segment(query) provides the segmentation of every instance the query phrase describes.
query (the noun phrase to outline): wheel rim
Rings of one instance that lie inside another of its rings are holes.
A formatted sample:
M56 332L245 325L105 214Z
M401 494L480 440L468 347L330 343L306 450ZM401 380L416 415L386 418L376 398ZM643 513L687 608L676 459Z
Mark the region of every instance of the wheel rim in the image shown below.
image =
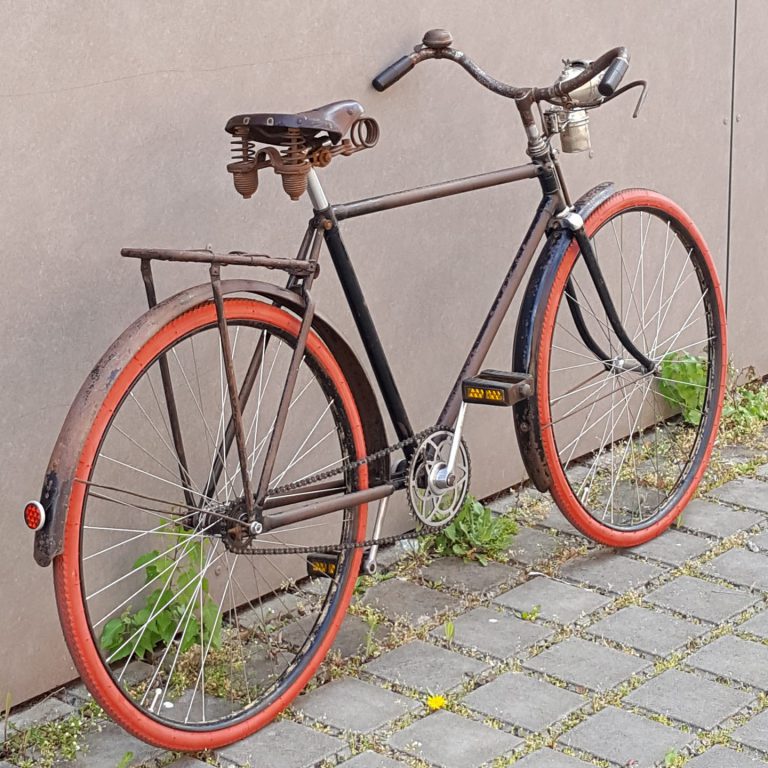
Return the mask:
M654 205L620 207L605 218L589 236L618 314L634 344L659 366L656 374L637 370L639 365L619 341L600 302L583 259L574 254L561 268L557 303L548 332L547 379L542 425L575 515L589 517L605 528L627 533L649 529L675 511L680 501L691 493L711 447L719 413L722 366L722 339L717 289L698 237L692 237L678 217ZM589 333L605 353L605 365L583 341L567 297L580 308Z
M298 689L325 652L348 601L352 567L360 560L357 551L340 555L336 577L309 582L306 578L306 555L237 555L226 547L220 519L210 512L236 500L241 490L234 444L220 478L205 504L188 505L180 481L172 435L164 409L159 361L157 355L121 400L107 427L85 488L79 543L79 575L84 612L89 630L114 685L131 705L166 728L191 731L220 730L249 720ZM166 351L185 439L191 490L196 500L202 500L228 415L223 367L220 362L218 332L209 309L209 323L181 336ZM304 356L271 486L278 486L338 465L358 451L343 405L327 373L312 355ZM257 478L290 356L292 334L261 322L236 320L229 330L238 372L244 371L253 349L263 344L263 363L244 414L251 474ZM250 545L258 548L306 543L307 533L324 542L350 541L361 536L361 513L354 508L323 519L280 529ZM175 623L162 640L151 642L151 635L169 615ZM114 641L106 629L114 620L134 622ZM183 414L196 413L197 439ZM355 486L352 476L346 478L346 488ZM215 370L210 384L203 374Z

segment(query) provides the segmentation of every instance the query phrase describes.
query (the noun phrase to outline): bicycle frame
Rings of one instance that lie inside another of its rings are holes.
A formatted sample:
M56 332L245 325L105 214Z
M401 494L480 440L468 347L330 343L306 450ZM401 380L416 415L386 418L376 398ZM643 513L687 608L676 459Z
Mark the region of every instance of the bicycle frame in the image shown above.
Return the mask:
M448 196L539 177L543 168L534 162L525 165L339 205L331 205L327 209L334 224L324 235L340 281L351 309L385 403L399 439L406 439L413 434L406 411L394 382L386 356L382 348L350 259L344 246L337 222L347 219ZM452 425L457 418L461 397L461 381L478 373L527 270L553 216L563 202L558 194L545 192L517 252L435 423Z
M332 513L351 506L385 499L402 486L402 478L391 478L388 470L370 487L348 493L343 480L319 482L301 489L301 493L270 493L269 485L293 393L297 374L314 318L314 303L309 292L317 270L321 243L324 238L397 437L401 442L413 437L414 431L341 234L339 222L346 219L523 180L539 179L543 196L435 423L452 426L459 416L462 381L477 375L545 234L572 211L555 155L527 164L341 204L329 204L314 170L309 173L308 190L314 211L295 259L272 259L264 255L236 253L221 255L205 252L164 252L124 250L122 255L140 257L150 308L156 303L148 258L210 263L211 284L218 315L223 357L232 414L207 484L207 496L214 490L224 466L224 458L235 443L239 458L248 515L253 531L260 533ZM302 298L300 331L286 377L286 381L257 486L253 486L243 467L247 466L240 414L246 405L265 350L258 347L238 388L224 314L219 268L226 263L272 266L292 273L286 288ZM183 440L175 411L175 398L170 378L163 375L163 384L182 485L188 476ZM581 320L577 307L570 306L580 334L600 359L600 350ZM602 281L600 270L588 244L580 243L597 287ZM614 312L615 328L630 349L631 343ZM535 466L536 461L525 457L527 467ZM606 295L606 311L613 309ZM402 450L410 456L409 446ZM279 507L293 507L280 512ZM530 473L536 480L538 471Z
M448 196L529 179L540 179L543 194L534 216L440 413L437 423L450 425L456 421L460 406L462 381L478 373L528 268L557 211L566 207L553 168L533 162L524 165L346 203L329 205L315 172L309 172L309 193L315 213L307 228L296 260L311 263L318 258L318 233L322 232L397 437L402 441L412 437L414 432L355 271L341 235L339 221ZM353 505L386 498L396 490L395 483L387 482L337 498L322 498L345 491L343 482L318 484L302 489L301 499L308 502L297 508L265 515L257 514L256 521L266 531L330 513ZM295 374L304 351L305 333L301 333L287 376L287 381L255 496L257 509L267 511L291 502L290 497L270 496L267 488L293 390ZM314 309L306 282L301 286L307 305L301 331L308 331ZM296 286L296 280L292 277L288 284ZM236 392L233 380L229 390ZM226 451L231 447L231 436Z

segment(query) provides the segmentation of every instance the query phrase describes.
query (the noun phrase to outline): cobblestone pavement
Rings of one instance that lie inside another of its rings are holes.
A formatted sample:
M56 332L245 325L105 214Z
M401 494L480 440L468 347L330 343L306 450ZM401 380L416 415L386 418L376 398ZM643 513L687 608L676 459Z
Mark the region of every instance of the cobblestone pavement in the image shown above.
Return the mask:
M578 535L546 498L530 491L497 499L491 506L500 513L523 505L530 523L515 538L508 563L482 566L445 557L426 564L394 547L384 553L382 574L357 601L337 641L335 658L326 663L320 676L283 717L250 738L212 754L182 757L145 746L105 720L89 719L76 761L67 765L110 768L144 765L294 768L498 767L513 764L522 768L584 768L588 766L730 768L765 765L768 758L768 468L740 452L738 476L691 503L676 527L648 545L620 552L594 546ZM57 718L63 725L81 712L88 693L76 685L10 717L11 734ZM445 707L432 712L426 704L431 693L445 696Z

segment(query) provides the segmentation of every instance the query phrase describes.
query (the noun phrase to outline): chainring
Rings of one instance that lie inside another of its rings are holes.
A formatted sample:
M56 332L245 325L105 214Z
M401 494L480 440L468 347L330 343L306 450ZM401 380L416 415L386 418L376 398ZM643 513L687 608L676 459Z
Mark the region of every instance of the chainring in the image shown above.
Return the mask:
M425 532L437 531L448 525L455 517L462 507L467 496L470 478L470 459L466 443L461 438L451 478L446 478L445 474L452 446L455 436L451 430L441 429L433 432L421 441L411 458L409 463L406 488L410 510L417 523L417 528Z

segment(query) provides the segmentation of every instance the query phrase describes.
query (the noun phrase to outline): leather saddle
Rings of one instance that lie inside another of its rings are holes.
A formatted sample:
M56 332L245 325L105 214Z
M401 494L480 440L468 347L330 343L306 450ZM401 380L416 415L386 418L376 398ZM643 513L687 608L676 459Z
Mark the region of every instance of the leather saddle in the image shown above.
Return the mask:
M308 111L291 114L263 113L235 115L226 123L225 130L231 134L242 135L243 128L247 128L249 139L257 142L282 146L290 146L296 133L288 129L298 129L307 146L316 147L329 140L334 144L338 143L350 129L354 122L362 116L364 109L357 101L345 100L328 104Z

